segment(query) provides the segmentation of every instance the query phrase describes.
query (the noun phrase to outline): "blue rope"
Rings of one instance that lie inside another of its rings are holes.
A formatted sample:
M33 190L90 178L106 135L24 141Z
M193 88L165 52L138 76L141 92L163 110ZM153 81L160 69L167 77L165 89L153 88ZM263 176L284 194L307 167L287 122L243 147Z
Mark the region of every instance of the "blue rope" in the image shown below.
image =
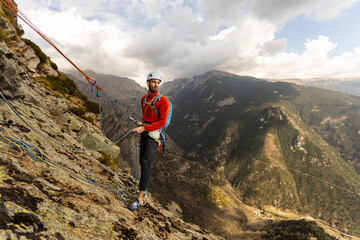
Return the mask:
M134 186L128 190L122 186L113 178L113 184L105 180L92 176L92 173L89 172L81 174L77 174L72 170L57 162L53 161L49 159L35 146L24 141L20 140L15 136L11 135L5 136L5 130L0 126L0 140L14 147L17 147L23 149L28 152L28 153L33 160L37 162L43 162L48 164L62 169L75 178L93 185L97 187L100 187L107 190L115 196L119 200L123 201L127 205L129 200L133 201L135 199L131 196L137 193Z
M104 188L109 191L119 199L127 205L128 203L125 197L133 201L134 199L130 194L126 192L124 188L114 179L113 180L116 186L117 187L112 187L110 183L96 177L92 177L92 173L88 173L83 176L77 174L68 168L58 163L45 158L41 151L36 147L23 141L19 141L16 137L8 137L9 142L4 138L0 136L0 140L4 141L12 146L16 146L12 142L16 143L18 147L25 149L33 160L39 162L44 162L61 168L67 172L73 177L78 179L89 183L95 186ZM132 129L123 136L116 141L112 143L102 147L89 149L84 149L72 147L65 145L46 136L35 128L19 114L19 113L10 103L0 91L0 95L7 104L19 118L23 121L33 130L43 137L52 142L63 147L73 150L80 151L95 151L103 149L111 146L116 144L121 141L131 133L132 133ZM133 118L116 102L108 95L104 91L104 95L114 104L136 124L139 123ZM100 121L100 125L102 125L101 114L101 102L100 97L101 97L99 89L97 89L97 95L99 103ZM136 164L136 180L139 181L138 162ZM136 193L135 184L129 189L132 194ZM2 128L0 132L4 132Z
M77 151L96 151L104 149L116 144L123 140L126 137L131 133L132 133L132 129L123 136L116 141L112 143L102 147L89 149L84 149L73 147L68 146L61 143L50 138L46 136L42 133L36 129L19 114L1 92L0 91L0 95L3 99L8 105L15 113L18 117L22 120L32 129L40 135L42 136L48 140L56 144L69 149Z
M4 138L1 134L0 136L0 140L14 147L19 147L27 151L30 156L34 161L41 162L44 160L44 156L38 148L33 145L27 143L23 141L19 140L15 137L10 137ZM0 133L6 134L5 133L5 132L1 126L0 128ZM16 143L17 145L13 144Z
M139 133L138 138L137 150L136 153L137 151L137 156L135 158L135 179L138 181L140 181L139 165L140 159L140 135Z
M138 124L138 122L125 111L120 105L116 102L104 91L103 90L103 95L104 95L115 105L125 114L136 124Z
M101 127L102 125L101 110L101 97L99 88L97 88L97 92L96 96L98 97L98 101L99 109L100 120L99 121Z

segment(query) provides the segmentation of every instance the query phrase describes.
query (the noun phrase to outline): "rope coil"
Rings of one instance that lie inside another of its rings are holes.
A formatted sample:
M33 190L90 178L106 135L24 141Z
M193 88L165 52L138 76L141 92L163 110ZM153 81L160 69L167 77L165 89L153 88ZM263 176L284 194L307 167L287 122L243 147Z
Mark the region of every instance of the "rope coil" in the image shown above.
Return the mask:
M0 127L0 140L6 143L20 151L20 155L15 155L4 151L0 151L6 154L8 154L14 157L18 157L22 156L24 149L34 161L38 162L42 162L54 167L59 168L63 170L73 177L79 180L89 183L93 185L107 190L115 196L119 200L123 201L127 206L128 200L132 201L134 200L133 196L136 192L134 187L126 189L118 182L113 178L111 182L100 178L94 177L92 173L88 172L81 171L80 173L77 173L73 170L57 162L52 160L46 155L41 152L37 147L22 140L19 140L16 136L12 135L4 128Z

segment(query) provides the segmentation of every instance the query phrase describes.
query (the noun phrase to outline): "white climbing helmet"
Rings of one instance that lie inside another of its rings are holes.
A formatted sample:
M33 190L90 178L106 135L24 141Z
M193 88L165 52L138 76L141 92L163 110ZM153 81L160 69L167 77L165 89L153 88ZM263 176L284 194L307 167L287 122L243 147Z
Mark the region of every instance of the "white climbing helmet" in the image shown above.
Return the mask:
M157 72L150 72L147 76L147 81L149 81L153 79L157 79L161 81L160 82L162 81L162 76Z

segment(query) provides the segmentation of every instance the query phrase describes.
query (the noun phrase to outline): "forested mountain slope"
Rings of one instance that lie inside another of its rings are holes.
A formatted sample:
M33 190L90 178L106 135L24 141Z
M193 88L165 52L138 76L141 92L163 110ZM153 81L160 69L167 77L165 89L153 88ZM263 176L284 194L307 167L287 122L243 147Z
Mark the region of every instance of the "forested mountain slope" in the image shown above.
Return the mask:
M212 169L231 183L233 187L239 190L239 199L248 204L255 206L273 206L284 209L293 209L327 221L342 229L351 229L350 232L359 234L360 218L360 195L359 157L360 139L360 99L344 94L322 89L286 83L273 83L250 77L244 77L218 71L212 71L200 76L188 79L179 79L164 84L162 91L171 98L174 104L174 119L168 133L185 152L184 156Z

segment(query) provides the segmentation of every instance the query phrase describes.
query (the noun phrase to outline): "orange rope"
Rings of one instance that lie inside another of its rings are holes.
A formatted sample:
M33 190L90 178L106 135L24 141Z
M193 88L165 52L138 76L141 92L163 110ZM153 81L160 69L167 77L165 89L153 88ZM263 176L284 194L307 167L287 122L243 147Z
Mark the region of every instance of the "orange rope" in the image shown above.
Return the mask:
M8 138L11 137L11 136L6 129L2 129L5 131L0 133L0 137L1 137L7 141L11 144L14 144L12 145L18 148L16 149L18 149L20 153L17 155L11 153L0 149L0 153L1 152L14 157L17 158L21 157L23 155L23 151L21 147L13 141L10 139Z
M82 74L83 74L86 79L91 85L97 87L100 91L104 90L96 84L96 80L90 77L86 74L72 61L59 49L58 48L48 37L37 28L35 24L32 23L30 19L27 18L25 14L22 13L14 3L10 0L0 0L5 6L17 16L21 19L31 28L36 32L46 41L52 46L66 59Z

